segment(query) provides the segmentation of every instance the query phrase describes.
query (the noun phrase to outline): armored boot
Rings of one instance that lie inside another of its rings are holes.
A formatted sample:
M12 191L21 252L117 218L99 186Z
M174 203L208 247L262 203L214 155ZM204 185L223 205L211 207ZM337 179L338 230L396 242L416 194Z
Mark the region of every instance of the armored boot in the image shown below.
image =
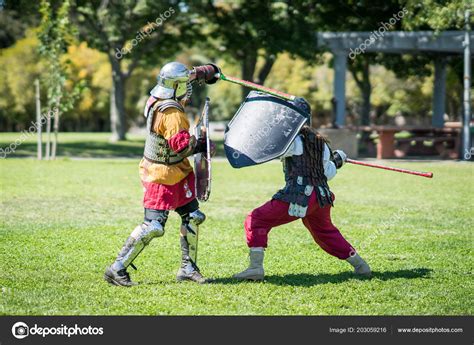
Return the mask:
M113 264L107 268L104 274L104 278L108 283L119 286L129 287L135 285L130 279L128 272L126 271L129 266L135 267L132 263L136 258L150 242L154 238L163 236L164 232L164 228L160 222L156 220L152 220L151 222L146 222L136 227L126 241Z
M113 268L113 264L107 268L105 273L104 274L104 279L109 283L113 285L128 287L132 286L137 285L136 283L131 281L129 273L125 269L117 270Z
M354 255L348 256L350 257L345 260L348 262L354 267L354 272L357 276L364 277L371 277L371 270L368 264L356 253L352 254Z
M244 280L261 281L264 279L264 270L263 266L264 254L264 247L257 247L255 248L250 248L250 252L249 255L250 259L250 263L248 268L242 272L234 275L233 278L240 280Z
M182 253L182 261L176 277L177 281L180 282L188 280L201 284L209 282L208 280L202 276L198 267L194 261L191 258L189 254L189 244L186 236L180 236L180 241Z
M109 283L113 285L128 287L136 285L136 283L132 282L129 274L126 270L126 267L124 266L122 258L129 252L135 241L135 239L131 236L129 236L126 241L119 253L114 263L107 268L104 274L104 279Z

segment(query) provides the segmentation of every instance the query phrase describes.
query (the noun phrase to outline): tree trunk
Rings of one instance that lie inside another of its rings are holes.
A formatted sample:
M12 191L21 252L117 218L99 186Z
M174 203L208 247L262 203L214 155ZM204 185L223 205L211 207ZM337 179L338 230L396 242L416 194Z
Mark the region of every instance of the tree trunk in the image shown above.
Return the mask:
M360 110L360 122L359 122L361 126L370 126L371 96L370 69L370 59L366 56L362 56L362 63L357 65L350 65L350 70L359 89L360 89L362 96L362 104ZM370 133L367 131L362 131L361 136L359 143L359 153L363 153L367 154L370 149ZM358 72L361 72L362 76L359 76Z
M126 124L125 107L124 103L125 99L125 79L122 71L121 60L117 60L113 52L109 56L112 68L112 87L110 95L110 120L112 135L110 139L112 142L126 140Z
M272 54L267 56L266 57L264 65L263 65L258 74L257 78L255 82L259 84L263 85L273 66L276 60L276 56Z
M359 89L360 89L362 96L362 103L360 113L360 125L365 126L370 125L371 98L371 94L370 71L370 62L368 58L364 57L363 63L359 67L363 76L359 77L358 72L359 72L357 66L353 65L350 66L350 70Z
M243 61L241 69L242 77L242 79L248 81L253 82L254 80L254 75L257 59L257 55L255 51L254 51L246 53L244 57L243 56ZM251 89L243 86L241 88L242 92L242 99L243 101Z
M61 99L59 96L56 100L56 110L54 113L54 124L53 128L54 132L54 136L53 140L52 147L51 159L54 160L56 159L57 145L58 140L59 122L59 115L60 103Z
M42 134L41 113L41 108L40 91L40 87L39 80L35 78L35 90L36 96L35 94L36 104L36 112L37 140L37 158L38 160L42 160Z
M47 136L45 152L45 159L48 160L50 159L51 138L51 121L50 110L48 110L46 126L46 130Z
M273 66L276 60L276 55L270 55L266 56L265 62L258 74L255 80L254 77L256 70L257 59L257 55L254 50L243 57L243 62L241 71L242 75L242 79L247 81L254 82L258 84L263 85ZM244 100L246 96L252 89L242 86L242 100Z

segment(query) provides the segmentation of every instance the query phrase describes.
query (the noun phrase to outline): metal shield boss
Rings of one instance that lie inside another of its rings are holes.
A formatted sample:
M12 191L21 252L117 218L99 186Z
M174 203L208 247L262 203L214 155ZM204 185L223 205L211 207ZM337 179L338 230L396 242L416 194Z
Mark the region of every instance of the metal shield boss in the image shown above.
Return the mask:
M263 163L279 157L285 153L303 126L307 121L307 116L291 102L263 93L255 91L251 91L246 98L228 125L225 133L224 146L226 155L231 165L235 168L239 168Z
M205 104L203 110L194 130L195 139L205 138L207 148L206 152L194 154L194 158L195 186L197 199L201 201L207 201L209 197L211 188L211 153L209 133L209 109L210 99L206 98Z

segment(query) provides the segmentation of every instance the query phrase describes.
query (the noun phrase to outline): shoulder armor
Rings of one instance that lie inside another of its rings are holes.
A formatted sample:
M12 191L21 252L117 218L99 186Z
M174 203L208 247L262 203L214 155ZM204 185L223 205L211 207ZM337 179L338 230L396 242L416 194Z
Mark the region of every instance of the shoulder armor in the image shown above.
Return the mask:
M171 99L167 99L167 100L160 101L155 104L154 106L154 110L158 110L160 112L164 112L166 109L175 108L182 112L184 112L184 109L182 105L176 101Z

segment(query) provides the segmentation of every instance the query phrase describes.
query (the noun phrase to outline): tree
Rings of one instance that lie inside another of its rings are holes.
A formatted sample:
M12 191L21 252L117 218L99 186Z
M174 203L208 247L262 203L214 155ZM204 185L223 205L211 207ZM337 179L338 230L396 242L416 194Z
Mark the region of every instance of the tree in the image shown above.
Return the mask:
M404 4L408 11L406 16L403 21L403 28L410 30L416 30L425 29L438 31L445 30L463 30L464 26L464 11L470 7L472 10L473 4L471 0L414 0L399 1Z
M405 3L408 13L404 18L402 23L405 30L433 30L436 32L447 30L464 30L464 13L466 9L473 9L473 4L472 0L426 0L420 1L410 0L406 0ZM447 88L448 102L448 108L451 109L451 113L459 114L462 108L461 100L460 96L464 79L462 55L456 54L448 57L447 62L448 83L452 85ZM471 11L471 27L474 23L474 18ZM457 84L454 80L457 79ZM458 78L451 78L454 76Z
M0 58L0 93L3 95L0 98L0 123L2 131L19 131L28 127L27 123L32 120L35 112L34 101L34 80L39 77L42 67L39 62L38 41L36 31L28 28L24 38L18 40L11 46L1 51Z
M11 46L18 40L24 37L29 28L35 26L39 23L40 19L39 10L38 12L39 4L37 1L32 2L30 1L16 0L18 1L0 1L2 8L0 8L0 50Z
M83 42L69 46L67 52L63 57L63 62L67 61L66 68L69 77L66 83L66 89L73 89L75 85L82 83L84 87L81 91L80 98L76 101L72 110L65 113L61 122L63 129L73 130L102 131L107 131L106 124L108 124L109 108L109 98L111 87L111 74L109 61L105 54L98 51L87 46L87 42Z
M190 7L193 11L200 13L205 22L203 26L206 34L209 39L206 44L215 55L219 54L227 57L240 64L242 78L260 84L264 83L274 64L279 53L286 51L308 57L308 53L312 51L307 47L314 44L313 33L305 27L305 14L293 5L285 2L242 0L233 2L219 1L189 1ZM242 86L242 96L244 97L249 90Z
M370 123L371 99L372 87L370 79L370 66L374 59L374 55L368 55L364 54L364 55L355 60L349 64L349 69L355 81L358 88L360 89L362 97L362 104L360 114L361 114L360 121L360 125L369 127Z
M87 41L89 46L107 54L112 70L112 89L110 95L110 117L112 136L113 141L126 139L126 119L125 108L126 82L138 66L156 66L157 62L173 56L182 44L187 43L197 29L193 22L193 14L186 12L176 1L110 0L93 1L77 0L74 9L74 20L78 24L81 38Z
M65 93L65 84L68 78L65 65L61 60L67 49L67 46L73 42L73 31L70 24L69 17L69 13L70 5L69 0L65 0L58 5L47 0L42 0L40 10L42 17L38 35L40 43L39 48L40 55L44 58L46 67L46 72L43 79L47 88L47 107L48 111L47 126L48 139L46 149L46 159L50 159L49 154L51 148L51 158L55 160L56 156L60 116L60 114L71 108L80 91L80 84L70 92ZM54 114L54 139L50 149L50 140L51 120L49 115L52 111Z
M314 17L313 21L320 24L320 30L335 31L366 31L370 32L376 30L382 25L387 22L401 11L403 6L396 0L354 1L345 1L341 0L335 1L326 0L319 2L315 7L319 10L312 12ZM362 97L362 101L360 109L360 125L370 125L371 96L372 88L370 78L370 66L377 61L384 61L380 54L368 53L364 53L349 61L348 68L361 92ZM390 29L395 29L400 28L401 24L399 18L397 21Z

